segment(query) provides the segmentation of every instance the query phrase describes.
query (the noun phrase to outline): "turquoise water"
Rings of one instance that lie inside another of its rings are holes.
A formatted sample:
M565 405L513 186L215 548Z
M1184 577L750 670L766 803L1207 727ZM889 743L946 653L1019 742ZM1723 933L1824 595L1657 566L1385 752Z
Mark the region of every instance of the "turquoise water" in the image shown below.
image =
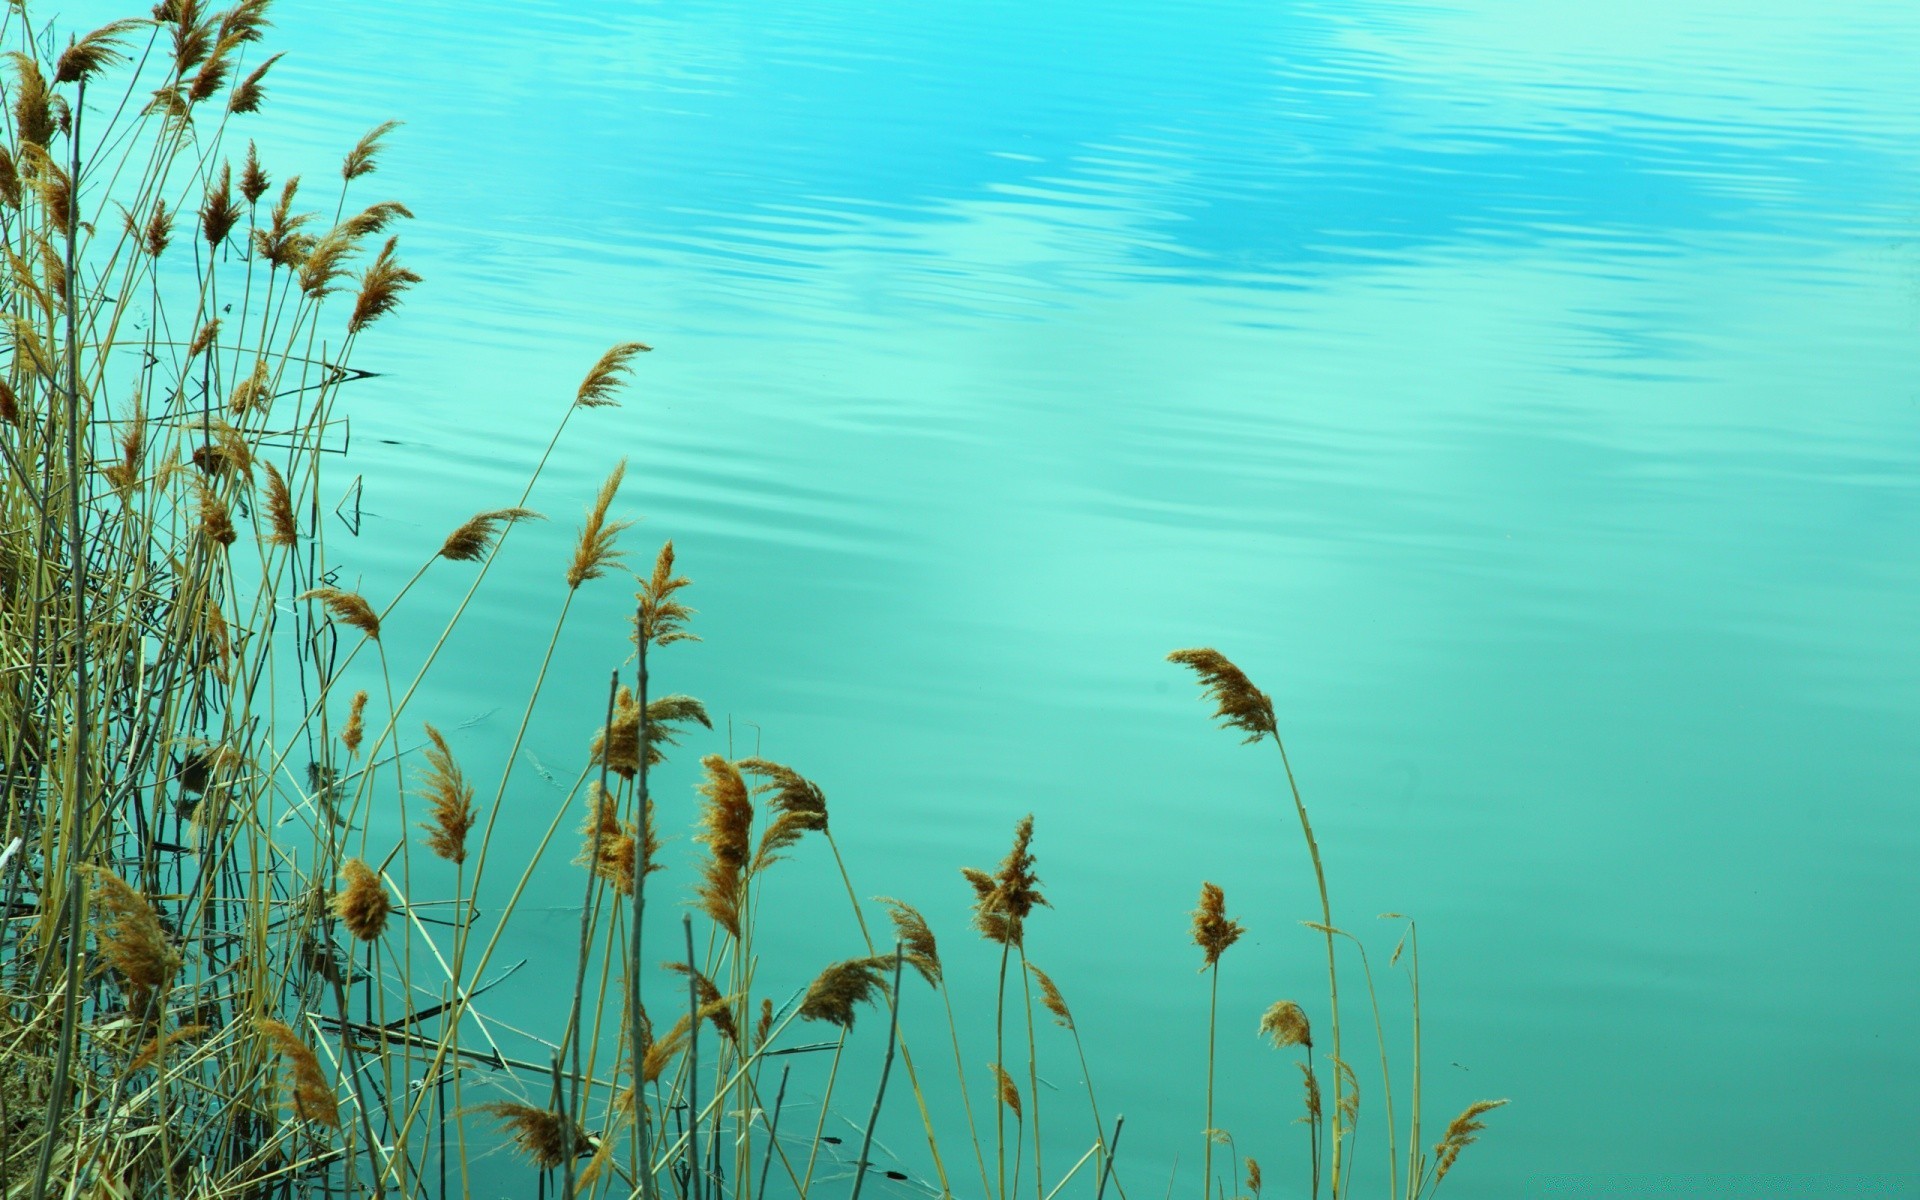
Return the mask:
M1328 865L1336 917L1370 943L1397 1072L1405 1069L1406 990L1385 909L1421 919L1429 1136L1472 1099L1511 1097L1446 1186L1454 1195L1911 1195L1920 1189L1915 727L1920 724L1920 159L1920 10L1909 4L1194 4L282 3L262 146L269 170L322 176L367 126L405 119L362 197L412 204L403 246L429 282L360 343L347 479L365 477L361 536L329 533L346 581L385 597L472 511L512 503L585 368L614 340L653 344L624 408L579 415L531 502L556 519L518 532L414 713L449 729L474 775L497 769L556 612L579 507L622 455L635 566L673 537L706 641L663 654L655 680L730 715L735 753L760 748L821 782L861 891L914 901L943 937L977 1071L989 1057L993 957L968 935L961 865L992 866L1029 810L1047 896L1028 945L1074 1006L1106 1114L1127 1113L1121 1167L1135 1197L1196 1189L1207 994L1187 925L1201 880L1219 882L1250 934L1224 961L1219 1124L1266 1167L1269 1197L1305 1194L1294 1067L1251 1036L1259 1012L1283 995L1325 1009L1313 885L1273 752L1214 729L1169 649L1218 645L1272 693ZM530 845L582 761L632 600L618 579L582 590L509 796L508 845ZM558 851L504 957L530 960L493 1001L516 1025L555 1030L580 884ZM859 949L829 860L810 846L785 867L764 978L793 980ZM387 628L397 675L430 644L468 573L441 563ZM1052 1172L1088 1138L1070 1045L1043 1040ZM657 780L669 827L692 814L691 763L727 746L725 722ZM1366 1169L1382 1157L1378 1065L1359 1055ZM911 1106L896 1094L884 1137L918 1171ZM921 1024L937 1095L942 1029Z

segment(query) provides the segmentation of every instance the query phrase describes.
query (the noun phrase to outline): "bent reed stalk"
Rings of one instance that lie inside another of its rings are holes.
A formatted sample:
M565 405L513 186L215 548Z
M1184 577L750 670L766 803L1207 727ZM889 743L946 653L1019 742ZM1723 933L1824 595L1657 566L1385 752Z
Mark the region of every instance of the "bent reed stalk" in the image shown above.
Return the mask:
M486 761L412 708L516 526L540 516L525 505L573 423L615 421L646 344L622 340L592 360L578 386L553 388L553 435L531 460L522 494L413 549L420 567L396 589L351 584L355 565L327 547L324 467L342 452L340 401L364 333L387 324L421 277L402 264L393 228L413 215L397 200L361 201L397 122L380 124L344 154L332 215L304 204L301 182L240 133L269 97L267 0L162 0L151 13L64 38L15 3L0 14L0 315L11 352L0 376L0 1194L181 1197L453 1195L538 1184L555 1195L685 1200L856 1194L885 1181L953 1197L939 1134L958 1098L984 1195L1020 1196L1029 1139L1033 1200L1060 1196L1090 1162L1096 1196L1122 1184L1075 1024L1051 978L1027 961L1028 918L1042 906L1029 815L997 872L968 871L976 929L1000 955L994 979L950 980L926 917L904 901L884 900L897 932L891 954L875 944L820 786L786 764L704 750L691 871L663 882L657 773L685 741L715 741L703 703L672 691L695 614L670 541L635 579L631 647L609 630L607 694L576 697L550 673L580 594L629 575L618 466L595 493L571 553L545 565L556 613L544 646L530 646L527 693L512 740ZM545 1025L514 1029L494 1002L520 984L502 948L542 884L549 849L584 810L569 932L529 973L573 982ZM844 889L848 908L814 915L847 954L806 978L777 978L760 912L823 856L805 903ZM577 699L582 740L553 812L532 811L509 785L537 705ZM897 1051L937 1183L871 1160ZM1432 1194L1497 1102L1481 1102L1404 1160L1406 1198ZM1080 1069L1092 1142L1062 1143L1038 1118L1047 1073ZM956 1071L949 1081L914 1054L913 975L939 992ZM854 1161L834 1175L833 1088L878 1073ZM692 900L669 969L643 960L646 922L666 896ZM974 1112L966 1062L995 1089L997 1182ZM789 1079L822 1095L811 1133L781 1132ZM448 612L419 614L427 572L471 574ZM1239 927L1203 892L1209 968ZM962 1046L967 1006L994 1012L993 1048ZM1333 1194L1347 1187L1340 1143L1352 1115L1335 1103ZM1074 1036L1070 1052L1036 1034L1036 1003ZM777 1057L781 1080L769 1112L759 1077ZM415 615L437 632L406 646ZM1335 1025L1336 1097L1347 1092Z

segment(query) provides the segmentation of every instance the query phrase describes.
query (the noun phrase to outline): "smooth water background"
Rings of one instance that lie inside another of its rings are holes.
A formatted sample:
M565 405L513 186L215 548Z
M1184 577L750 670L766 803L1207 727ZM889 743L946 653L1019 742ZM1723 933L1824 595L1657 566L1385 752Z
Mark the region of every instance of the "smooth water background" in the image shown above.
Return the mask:
M270 171L322 179L367 126L405 119L359 199L403 198L418 214L402 244L429 281L359 345L348 476L365 475L365 528L329 531L346 582L388 596L470 512L512 503L586 367L616 339L654 344L622 409L578 414L531 502L556 519L517 532L413 715L450 727L473 774L496 772L553 621L579 509L621 455L634 566L674 538L706 641L660 655L655 681L731 715L735 753L761 748L822 782L860 890L916 902L943 936L977 1079L991 1053L992 956L969 935L961 865L992 866L1029 810L1047 896L1028 946L1073 1004L1134 1195L1193 1192L1201 1143L1207 984L1187 924L1202 879L1218 882L1251 932L1223 964L1219 1124L1266 1167L1269 1195L1305 1194L1296 1070L1251 1032L1277 997L1325 1009L1311 876L1273 752L1212 728L1171 648L1218 645L1273 694L1329 868L1336 918L1368 940L1400 1072L1407 996L1384 909L1420 917L1430 1140L1471 1099L1511 1096L1446 1188L1463 1196L1531 1197L1570 1177L1622 1172L1599 1194L1828 1195L1864 1175L1874 1196L1916 1190L1920 661L1920 166L1920 8L1901 2L1305 4L403 3L281 1L270 109L256 124ZM598 720L633 590L617 578L582 590L510 789L503 833L518 854L543 832ZM558 1031L579 895L569 816L506 958L533 960L494 1001L516 1025ZM763 979L792 982L860 949L829 859L813 845L780 870ZM1042 1029L1051 1175L1090 1137L1070 1044ZM397 674L429 645L471 571L440 563L387 631ZM691 818L693 761L727 742L694 737L657 784L669 829ZM1363 1161L1382 1156L1378 1067L1359 1053ZM912 1161L918 1123L896 1093L885 1138ZM950 1097L942 1029L924 1024L923 1070ZM1349 1041L1371 1044L1355 974Z

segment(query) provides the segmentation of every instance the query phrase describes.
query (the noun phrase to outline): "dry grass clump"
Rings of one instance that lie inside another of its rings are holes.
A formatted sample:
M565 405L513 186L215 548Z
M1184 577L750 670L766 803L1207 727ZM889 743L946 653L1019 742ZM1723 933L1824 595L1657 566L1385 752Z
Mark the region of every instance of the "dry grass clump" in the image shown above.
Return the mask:
M1076 1028L1070 1011L1054 980L1038 966L1030 962L1025 965L1041 988L1042 1004L1053 1016L1057 1024L1071 1031Z
M1303 1009L1291 1000L1276 1001L1262 1016L1258 1028L1259 1036L1270 1038L1276 1048L1298 1045L1309 1049L1313 1046L1309 1021Z
M92 882L90 899L101 956L124 982L132 1009L144 1014L154 998L165 990L182 963L181 957L169 943L159 919L148 899L111 871L96 867L83 869Z
M1450 1122L1440 1142L1433 1147L1435 1157L1433 1181L1435 1186L1447 1176L1465 1147L1477 1141L1477 1134L1486 1127L1479 1117L1508 1103L1506 1099L1475 1102Z
M1011 1110L1016 1119L1022 1118L1023 1113L1021 1096L1016 1084L999 1062L993 1062L988 1065L996 1080L998 1101Z
M751 831L755 813L746 784L737 765L718 755L708 755L700 761L707 774L698 788L704 801L696 840L709 848L695 894L702 912L737 939L741 934L741 905L751 851Z
M334 618L349 626L360 630L370 638L378 641L381 625L380 618L364 598L352 592L329 586L310 589L295 597L300 600L317 599Z
M616 536L632 524L628 521L607 521L608 510L624 476L626 462L623 458L604 483L590 506L566 575L569 589L577 589L585 581L602 577L609 568L617 564L625 555L615 547Z
M344 862L341 873L347 885L334 897L334 911L355 938L365 943L381 937L391 911L391 902L378 877L365 862L356 857Z
M1029 814L1017 822L1013 845L993 876L975 868L963 868L962 873L974 890L976 897L974 926L983 936L1004 946L1019 947L1024 946L1024 924L1034 907L1051 905L1037 889L1041 882L1033 870L1036 861L1030 850L1033 833L1033 816Z
M1198 905L1193 915L1193 940L1203 950L1204 960L1202 970L1216 965L1224 951L1237 941L1245 931L1241 923L1226 917L1223 889L1210 882L1203 882Z
M510 507L478 513L453 531L443 543L439 556L452 561L476 561L484 557L493 547L502 528L516 521L545 519L538 512L522 507Z
M337 1129L341 1126L337 1099L320 1066L316 1053L287 1025L277 1020L263 1017L257 1025L288 1065L292 1074L291 1097L296 1117Z
M1215 717L1221 719L1223 726L1242 730L1248 734L1246 742L1255 742L1264 737L1276 735L1277 725L1270 697L1256 688L1243 672L1218 651L1208 648L1175 650L1168 655L1168 660L1188 667L1196 673L1208 699L1216 704Z
M661 548L650 576L636 596L638 603L635 641L663 647L678 641L698 641L697 636L685 630L684 625L696 612L674 598L679 591L690 585L691 580L674 574L674 545L669 539Z
M888 897L880 897L877 901L887 908L907 964L912 967L934 988L939 988L942 982L943 970L934 934L922 914L916 909L903 901Z
M886 991L884 971L892 965L892 956L844 960L826 967L811 983L798 1009L799 1017L806 1020L824 1021L850 1031L855 1022L855 1006L864 1003L871 1004Z
M614 345L595 363L577 389L575 403L580 408L590 408L618 405L613 395L632 374L631 360L639 354L647 352L652 348L639 342L628 342Z
M517 1147L537 1167L547 1171L559 1167L567 1158L591 1152L592 1146L565 1114L516 1102L498 1101L479 1106L479 1110L494 1115L511 1134Z
M430 724L424 724L430 743L425 752L428 764L421 786L431 806L431 820L419 826L428 832L428 848L440 858L458 865L465 864L467 837L477 820L473 807L474 788L468 785L443 736Z

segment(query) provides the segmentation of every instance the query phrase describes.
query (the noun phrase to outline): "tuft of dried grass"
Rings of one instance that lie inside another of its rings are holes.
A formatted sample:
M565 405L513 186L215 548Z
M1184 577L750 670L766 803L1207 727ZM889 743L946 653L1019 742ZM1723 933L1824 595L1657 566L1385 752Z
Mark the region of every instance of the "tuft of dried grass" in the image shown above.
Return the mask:
M1478 1101L1472 1104L1450 1123L1441 1140L1432 1148L1436 1157L1434 1182L1436 1186L1452 1168L1465 1148L1477 1140L1477 1134L1486 1127L1479 1117L1508 1103L1506 1099L1489 1101Z
M229 400L229 411L236 416L243 416L254 411L265 411L272 399L272 383L268 362L263 358L257 360L253 370L237 384Z
M1035 859L1030 850L1033 828L1033 814L1028 814L1017 824L1013 845L994 875L972 868L963 868L962 873L976 893L974 925L988 940L1016 948L1024 946L1024 923L1034 907L1051 905L1037 889L1041 881L1033 871Z
M875 1002L875 997L886 995L884 970L892 966L892 955L846 960L828 966L812 981L798 1010L798 1016L803 1019L829 1022L845 1030L852 1030L855 1018L855 1004Z
M1266 736L1278 736L1277 725L1270 697L1256 688L1244 673L1219 652L1209 648L1176 650L1168 655L1168 660L1188 667L1196 673L1207 697L1217 705L1214 716L1221 719L1223 727L1240 729L1248 734L1244 742L1255 742Z
M56 62L55 83L79 82L127 57L120 48L129 33L146 26L146 22L134 18L114 21L70 43Z
M345 259L353 251L353 242L342 230L336 229L317 239L310 240L305 248L306 252L298 267L297 276L300 289L311 300L318 302L335 291L337 282L347 274Z
M1011 1109L1017 1120L1022 1118L1022 1106L1020 1094L1013 1080L999 1062L988 1063L997 1081L999 1102Z
M1201 971L1216 965L1222 953L1241 937L1245 929L1240 923L1226 917L1224 907L1224 894L1221 888L1210 882L1203 882L1198 905L1193 915L1192 930L1194 941L1203 950L1204 960Z
M220 328L220 319L216 317L206 322L196 334L190 343L187 358L190 363L215 344Z
M740 903L751 850L750 834L754 811L746 784L737 766L717 754L701 759L706 775L698 789L705 801L700 820L701 833L695 838L710 849L695 891L700 909L737 939L741 936Z
M334 897L333 908L350 933L360 941L371 942L383 934L391 909L390 900L377 875L360 858L349 858L343 865L341 874L347 885Z
M347 750L350 757L358 753L364 734L364 712L370 695L365 689L356 691L351 701L348 721L340 737Z
M382 230L395 219L412 219L414 215L404 204L396 201L383 201L371 205L360 213L343 221L340 228L349 237L356 239Z
M236 84L229 94L226 112L235 115L257 112L264 101L264 90L260 84L266 74L283 55L275 53Z
M378 640L380 635L380 619L364 598L355 593L332 587L321 587L302 592L297 598L301 600L318 599L332 616L343 623L360 630L369 637Z
M231 546L237 537L226 501L212 488L197 478L193 482L197 503L199 531L207 540L222 547Z
M718 1033L737 1044L741 1038L732 1012L723 995L708 977L683 962L668 961L661 964L665 970L691 977L698 1000L700 1016L711 1022Z
M424 750L429 767L422 777L422 788L431 805L431 820L419 826L428 832L428 846L434 854L457 865L465 862L467 836L477 820L472 803L475 789L466 782L443 737L430 723L424 725L431 744Z
M343 160L341 171L343 179L348 181L373 172L376 168L376 158L384 138L403 123L396 120L389 120L375 127L363 136Z
M256 145L249 139L247 154L243 168L239 185L240 192L250 207L256 204L261 196L269 189L270 182L258 159Z
M231 164L223 164L217 183L206 192L200 212L201 231L204 239L210 246L217 247L225 241L242 217L240 204L233 198Z
M575 406L587 408L618 405L613 395L631 374L631 360L640 353L651 351L651 347L638 342L628 342L615 345L605 352L589 371L577 390Z
M53 96L37 62L31 56L11 50L6 56L14 65L15 79L13 112L15 124L15 135L23 151L33 148L42 150L51 139L55 128L51 103Z
M769 1037L773 1025L774 1011L772 999L763 997L756 1026L754 1043L755 1047L764 1047Z
M607 520L608 509L624 477L626 462L624 457L601 487L594 502L587 511L587 517L567 572L567 581L570 589L577 589L584 581L601 577L609 567L618 563L625 555L614 547L617 535L630 526L632 522Z
M398 306L403 292L423 280L419 274L399 264L395 256L397 238L390 237L372 263L365 270L348 325L349 334L357 333ZM357 220L366 220L366 214L362 214Z
M338 1105L333 1090L326 1080L314 1051L298 1037L291 1028L277 1020L262 1018L258 1023L261 1030L292 1069L292 1102L298 1119L319 1123L336 1129L340 1128Z
M570 1157L589 1152L593 1147L566 1115L529 1105L506 1101L497 1101L479 1106L479 1110L495 1116L511 1134L521 1153L542 1170L557 1168Z
M631 823L618 821L616 802L603 791L597 780L589 783L589 815L580 828L583 839L581 850L574 860L576 865L588 866L601 879L613 885L621 895L632 895L640 850L645 849L647 875L665 868L655 860L660 846L653 830L653 801L647 800L644 832Z
M1270 1006L1261 1017L1258 1028L1258 1036L1270 1038L1277 1049L1297 1045L1311 1050L1313 1044L1310 1025L1306 1013L1297 1003L1282 999Z
M1056 1023L1070 1030L1075 1028L1070 1011L1053 980L1038 966L1027 962L1027 968L1033 975L1040 986L1043 1006L1054 1016Z
M1255 1158L1248 1156L1245 1160L1245 1170L1248 1192L1257 1197L1262 1188L1262 1174L1260 1166Z
M313 213L292 214L291 206L300 182L299 176L291 176L283 183L280 196L271 212L269 227L253 229L254 248L270 265L270 269L299 270L318 239L302 230L304 226L316 219Z
M181 957L168 943L158 917L148 899L114 873L102 867L87 866L80 869L91 879L90 898L96 937L102 957L124 982L131 1005L137 1013L144 1011L155 996L163 992L182 963Z
M160 1063L168 1049L180 1042L206 1033L210 1027L204 1024L188 1024L149 1039L128 1064L127 1074L131 1075L150 1066Z
M266 543L271 546L292 547L297 543L297 528L290 493L285 479L272 463L263 460L262 465L267 475L266 506L270 532Z
M686 1045L691 1027L690 1015L682 1012L665 1037L654 1040L649 1026L643 1027L643 1043L641 1080L644 1085L656 1082L666 1068L679 1054ZM627 1098L631 1105L631 1088Z
M751 757L738 762L740 769L758 776L768 781L755 787L755 794L773 793L767 805L776 815L764 831L751 868L755 873L778 860L781 852L797 843L806 831L827 831L827 809L823 790L787 766L761 758Z
M918 910L902 901L889 897L877 897L877 902L887 907L906 961L933 987L938 988L942 984L943 970L934 935L924 917Z
M690 579L674 575L674 544L669 539L658 554L651 576L636 595L639 604L635 637L636 646L643 640L655 646L664 646L677 641L700 639L684 629L685 622L696 612L673 598L675 593L691 584Z
M520 507L511 507L478 513L456 529L447 537L438 556L454 561L477 561L491 550L503 526L522 520L541 520L543 516L533 510Z
M1317 1078L1308 1064L1301 1062L1296 1064L1303 1074L1305 1094L1305 1115L1300 1121L1311 1124L1317 1124L1322 1118L1322 1103L1321 1092Z

